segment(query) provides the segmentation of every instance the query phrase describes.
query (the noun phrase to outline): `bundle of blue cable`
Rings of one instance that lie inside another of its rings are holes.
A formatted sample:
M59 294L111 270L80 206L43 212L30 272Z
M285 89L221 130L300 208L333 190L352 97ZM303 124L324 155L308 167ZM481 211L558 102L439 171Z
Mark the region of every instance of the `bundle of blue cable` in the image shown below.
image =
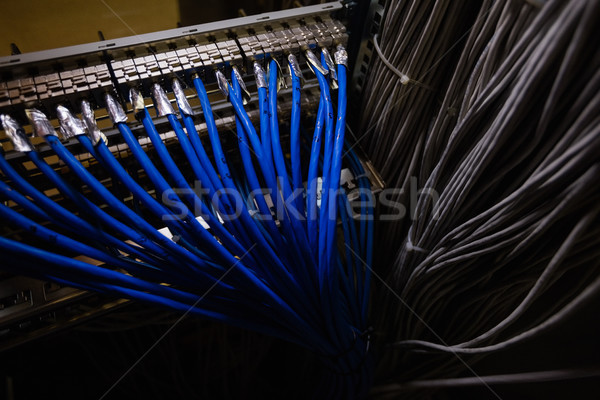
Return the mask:
M155 165L128 125L128 116L110 93L105 96L107 110L135 160L154 188L154 196L128 173L109 148L97 125L91 105L84 100L81 104L82 121L61 105L56 109L63 138L75 138L96 162L144 208L144 214L114 194L63 144L45 114L33 108L26 112L36 135L44 139L67 168L58 172L46 162L14 119L3 114L2 125L17 151L23 152L74 209L64 208L22 177L0 150L0 169L5 177L0 183L0 197L19 208L0 205L0 216L10 225L27 234L27 243L0 237L0 246L8 261L2 266L11 271L51 280L76 287L152 303L280 338L301 346L318 355L326 372L316 396L326 398L365 398L370 385L372 365L368 320L370 269L373 231L369 181L355 153L345 144L346 82L346 50L337 46L335 73L309 51L305 53L321 90L313 137L301 137L310 121L301 117L302 76L295 55L287 56L292 85L292 106L290 122L283 125L278 117L279 64L274 58L268 62L268 75L257 61L254 65L260 117L258 132L244 106L245 83L235 66L229 82L221 71L216 72L220 88L234 109L239 155L234 161L224 150L203 81L197 75L193 79L211 147L206 149L197 129L200 116L192 109L178 79L171 82L179 112L179 118L162 88L156 83L151 90L157 115L168 120L184 157L176 160L162 139L139 91L132 89L129 94L136 118L141 122L161 165ZM356 194L351 201L339 182L343 163L355 177ZM159 227L142 217L149 214L164 224ZM79 254L97 262L78 260L71 255ZM181 169L181 164L189 165L189 171ZM166 226L170 235L158 230ZM360 211L351 204L358 200Z

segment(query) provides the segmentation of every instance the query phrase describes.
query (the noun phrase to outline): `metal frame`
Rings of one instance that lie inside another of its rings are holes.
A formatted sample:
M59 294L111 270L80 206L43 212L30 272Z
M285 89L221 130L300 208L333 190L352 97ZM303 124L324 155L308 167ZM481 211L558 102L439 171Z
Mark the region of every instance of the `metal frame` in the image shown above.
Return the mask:
M179 28L132 36L54 49L9 56L0 57L0 68L8 67L12 69L20 65L65 58L110 50L150 44L157 42L162 42L193 35L203 34L243 27L259 23L303 17L325 13L329 13L341 10L343 6L340 0L322 4L260 14Z

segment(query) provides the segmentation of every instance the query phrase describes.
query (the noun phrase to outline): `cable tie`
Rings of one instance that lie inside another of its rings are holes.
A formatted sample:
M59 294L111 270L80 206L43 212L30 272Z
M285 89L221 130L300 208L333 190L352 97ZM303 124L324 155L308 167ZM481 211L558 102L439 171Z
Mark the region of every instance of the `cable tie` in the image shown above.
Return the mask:
M411 80L407 75L401 72L392 65L386 58L383 54L379 46L378 41L378 34L374 34L373 39L374 45L376 52L383 63L396 75L400 78L400 82L404 85L407 85Z
M406 246L405 246L407 251L409 252L414 251L423 253L427 253L428 252L426 249L416 246L414 246L410 238L410 236L407 236Z

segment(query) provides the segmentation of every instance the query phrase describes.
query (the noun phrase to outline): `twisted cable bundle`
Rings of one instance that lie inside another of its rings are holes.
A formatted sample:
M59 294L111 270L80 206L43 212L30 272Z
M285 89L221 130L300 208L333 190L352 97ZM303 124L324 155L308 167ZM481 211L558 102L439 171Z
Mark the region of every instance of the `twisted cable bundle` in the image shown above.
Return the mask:
M370 69L363 101L364 112L359 133L365 134L369 154L390 187L397 189L388 203L405 205L406 215L399 215L397 207L379 211L391 222L382 223L377 230L382 256L374 261L387 286L378 289L373 314L376 330L382 337L381 381L390 384L379 388L378 395L394 397L411 385L408 381L435 378L448 378L464 372L480 357L536 338L597 296L600 290L599 181L600 118L600 52L597 45L600 4L596 1L554 1L540 2L506 1L456 2L440 0L388 2L382 31L374 43L379 56Z

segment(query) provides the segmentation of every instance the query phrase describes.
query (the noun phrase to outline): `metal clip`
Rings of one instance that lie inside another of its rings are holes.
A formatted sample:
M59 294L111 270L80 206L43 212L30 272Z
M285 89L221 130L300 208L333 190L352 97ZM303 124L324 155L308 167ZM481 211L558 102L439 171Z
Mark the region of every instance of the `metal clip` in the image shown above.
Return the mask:
M18 123L18 122L8 115L2 114L0 118L3 128L6 134L11 141L15 150L21 152L29 152L35 150L24 130Z
M89 102L85 100L82 100L81 105L81 109L83 121L87 129L87 134L91 141L92 141L93 145L97 145L102 139L106 145L108 142L106 136L101 132L97 125L95 118L94 112Z
M244 81L236 65L232 67L233 73L240 86L242 93L243 104L246 105L251 99L251 95L249 91L248 91Z
M302 83L304 79L304 78L298 62L296 57L294 55L290 53L288 56L288 70L290 75L294 75L299 78Z
M62 134L63 138L68 139L72 138L78 135L85 135L85 128L83 122L79 119L74 116L65 106L59 105L56 109L57 114L60 125L60 130Z
M341 44L337 46L337 50L334 55L335 60L336 64L341 64L345 66L346 67L348 67L348 55L344 47Z
M276 73L278 73L277 78L277 91L278 91L283 87L287 88L287 85L285 81L284 76L279 63L275 58L272 58L273 62L274 60L277 66L277 70ZM270 67L270 63L269 63L267 71L267 75L271 74Z
M331 76L331 79L337 81L337 76L336 67L332 58L327 48L323 47L322 50L323 57L328 68Z
M172 86L179 109L181 113L191 116L194 115L192 108L188 101L183 89L178 79L174 78L172 82Z
M129 92L129 98L134 110L135 115L139 112L144 110L145 108L144 100L142 96L140 91L136 88L132 87Z
M158 83L155 83L152 87L152 94L154 99L154 103L158 116L161 117L171 114L174 116L175 112L168 98L166 93Z
M215 73L217 80L217 81L219 88L225 97L228 98L229 94L228 89L228 82L225 76L220 70L216 70Z
M308 50L305 53L305 54L309 63L309 67L314 71L314 69L318 70L322 74L327 76L328 72L322 65L319 60L312 51Z
M30 109L26 109L25 111L28 119L33 128L34 135L39 137L43 137L51 135L58 136L54 128L50 122L47 118L44 113L34 108Z
M257 88L268 88L268 86L265 72L260 64L256 61L254 61L253 66L253 70L256 82Z
M107 92L105 95L106 108L110 118L113 124L123 123L127 123L127 116L125 112L119 103Z

